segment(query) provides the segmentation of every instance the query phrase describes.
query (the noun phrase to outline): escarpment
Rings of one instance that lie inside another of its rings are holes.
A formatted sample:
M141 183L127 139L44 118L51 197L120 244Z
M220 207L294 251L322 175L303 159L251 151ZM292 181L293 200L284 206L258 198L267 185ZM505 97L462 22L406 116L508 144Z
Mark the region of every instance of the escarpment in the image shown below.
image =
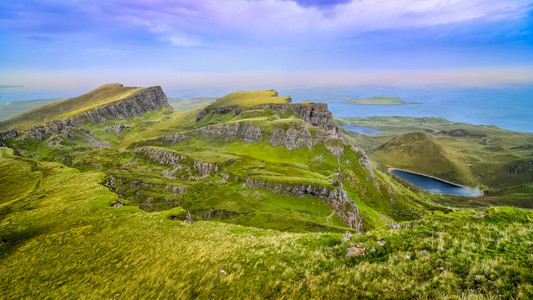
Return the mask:
M159 109L161 107L171 107L165 94L160 86L156 86L143 89L132 95L123 99L111 102L107 104L101 105L76 115L58 120L54 120L42 125L36 125L28 129L21 131L13 129L6 131L0 132L0 142L22 135L26 135L36 140L41 141L45 139L48 135L53 133L60 134L66 134L71 129L77 127L82 123L86 121L97 122L101 122L112 119L125 119L142 116L147 112Z
M290 185L277 182L268 182L261 180L256 180L249 178L246 181L246 186L251 189L266 189L278 194L288 194L298 196L305 196L318 197L322 199L331 206L337 215L351 228L362 231L362 220L357 207L354 201L348 198L345 190L344 190L341 182L335 182L338 188L330 188L305 184Z
M239 115L243 110L247 110L270 109L277 112L285 112L289 110L293 112L306 122L311 124L313 126L322 128L327 131L332 131L332 133L337 134L339 129L336 126L331 112L330 112L326 103L292 103L292 99L288 96L287 104L263 104L245 108L236 105L217 107L208 106L200 111L197 115L197 122L201 120L209 114L226 114L233 111L235 115Z
M223 137L227 141L238 139L242 139L246 143L260 142L262 139L262 131L260 127L254 125L250 122L238 122L232 123L206 126L194 131L193 134L198 134L207 140L212 140L218 137Z
M209 176L219 171L219 167L217 164L206 162L196 161L184 155L169 151L145 147L139 147L134 150L134 153L138 155L143 155L151 160L160 164L169 166L174 169L171 171L163 171L164 176L170 179L174 179L178 177L189 180L198 180Z

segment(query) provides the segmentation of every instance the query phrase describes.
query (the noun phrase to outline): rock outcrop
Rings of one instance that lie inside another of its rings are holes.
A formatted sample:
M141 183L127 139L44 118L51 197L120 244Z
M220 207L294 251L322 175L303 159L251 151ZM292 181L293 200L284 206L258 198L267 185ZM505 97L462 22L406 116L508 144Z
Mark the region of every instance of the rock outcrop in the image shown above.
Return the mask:
M96 107L86 112L67 118L59 120L55 120L43 125L38 125L22 132L11 130L0 132L0 142L10 138L25 134L36 140L41 141L45 139L48 135L53 133L60 134L67 134L69 130L78 126L85 121L102 122L111 119L124 119L141 116L149 111L156 110L163 106L166 107L171 107L161 87L157 86L143 89L131 96L121 100L116 101Z
M11 130L9 130L0 132L0 147L4 147L8 145L3 142L9 139L14 138L19 136L19 132L13 129Z
M219 171L219 166L213 163L203 162L194 160L186 156L177 153L146 147L139 147L134 150L134 153L144 155L151 160L163 165L166 165L174 168L172 171L164 170L163 174L166 178L175 179L175 176L179 176L183 179L196 180L207 177Z
M372 168L372 166L370 160L365 151L360 148L355 146L351 146L351 150L360 154L360 161L363 166L364 167L369 171L371 180L372 179L375 179L375 174Z
M191 134L200 134L203 138L207 140L211 140L222 137L226 141L232 141L237 139L241 139L247 143L260 142L262 139L262 131L260 127L254 125L250 122L238 122L236 123L232 123L206 126L196 130Z
M105 133L114 132L112 133L116 136L121 136L122 132L124 129L128 131L131 131L129 130L134 128L133 127L127 126L121 123L121 124L116 125L118 126L110 127L106 128Z
M185 141L189 139L189 136L188 136L184 134L176 133L176 134L165 136L161 139L164 141L173 143L177 143Z
M333 188L328 188L320 186L315 186L306 184L292 185L284 184L277 182L268 182L261 180L256 180L249 178L246 181L246 186L251 189L266 189L279 194L288 194L298 196L305 196L318 197L322 199L332 207L335 212L346 224L348 226L358 231L362 231L362 218L360 217L358 209L354 201L348 198L346 192L339 181L337 184L339 189Z
M143 188L141 189L151 188L164 189L164 190L172 192L174 196L178 196L182 194L186 191L188 187L186 186L174 186L166 185L166 186L155 184L146 183L141 181L135 180L130 182L130 188L132 189Z

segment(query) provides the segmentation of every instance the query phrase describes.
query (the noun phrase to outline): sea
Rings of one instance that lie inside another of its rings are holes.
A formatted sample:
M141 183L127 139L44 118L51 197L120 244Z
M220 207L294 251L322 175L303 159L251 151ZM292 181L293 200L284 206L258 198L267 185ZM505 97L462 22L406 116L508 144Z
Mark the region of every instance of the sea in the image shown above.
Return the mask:
M276 89L280 96L291 96L294 102L310 101L327 103L334 116L341 117L400 116L423 117L441 117L456 122L462 122L474 124L492 125L514 131L533 132L533 85L514 85L516 86L494 87L401 87L379 86L357 86L286 88ZM0 102L19 100L74 97L87 91L59 90L42 90L25 87L12 87L0 86ZM348 98L365 98L374 96L384 96L399 97L403 100L420 102L424 104L394 105L389 106L379 105L358 105L341 103ZM183 98L208 96L224 96L229 90L215 90L211 88L181 90L177 88L162 86L169 97ZM209 89L209 95L205 93Z

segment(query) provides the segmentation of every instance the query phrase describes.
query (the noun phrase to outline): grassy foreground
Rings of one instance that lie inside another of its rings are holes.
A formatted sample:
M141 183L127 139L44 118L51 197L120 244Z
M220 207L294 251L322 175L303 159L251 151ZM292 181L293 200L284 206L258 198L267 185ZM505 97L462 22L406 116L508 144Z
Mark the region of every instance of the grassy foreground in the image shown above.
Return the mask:
M435 213L427 218L409 223L397 230L379 229L352 237L352 242L365 242L369 254L348 260L343 258L349 244L340 244L342 234L324 233L289 233L210 221L188 224L171 220L171 216L183 213L181 207L161 212L147 213L135 207L111 208L117 197L100 184L105 179L102 173L83 173L56 163L37 162L12 155L12 149L0 148L0 190L7 192L0 201L0 294L6 298L192 298L444 298L455 296L470 298L533 298L533 239L532 212L525 210L504 207L488 209L486 217L475 217L476 211L467 210L447 213ZM378 241L386 241L383 247Z

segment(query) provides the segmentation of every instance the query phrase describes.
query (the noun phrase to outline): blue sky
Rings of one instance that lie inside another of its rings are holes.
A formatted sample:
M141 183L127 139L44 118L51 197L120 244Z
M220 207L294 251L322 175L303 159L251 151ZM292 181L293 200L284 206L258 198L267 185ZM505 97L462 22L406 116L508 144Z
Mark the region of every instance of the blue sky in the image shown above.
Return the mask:
M389 84L394 85L438 84L460 85L531 84L533 79L533 1L511 0L502 1L484 0L397 0L393 1L349 0L224 0L139 0L82 1L78 0L12 0L0 2L0 84L20 84L28 86L93 86L107 82L121 82L132 85L157 84L192 87L232 85L236 88L319 85Z

